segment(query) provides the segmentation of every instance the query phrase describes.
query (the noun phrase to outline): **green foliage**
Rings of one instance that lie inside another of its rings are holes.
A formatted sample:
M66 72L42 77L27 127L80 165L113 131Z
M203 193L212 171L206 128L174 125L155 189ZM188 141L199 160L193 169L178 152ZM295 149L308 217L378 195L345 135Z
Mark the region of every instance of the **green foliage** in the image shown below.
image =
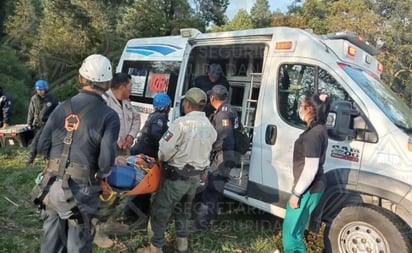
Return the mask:
M52 90L50 91L52 92L58 97L59 101L63 101L77 94L79 89L81 88L77 77L71 79Z
M196 7L195 10L204 23L205 26L207 26L211 23L212 23L217 26L221 26L225 24L226 19L225 18L225 13L227 8L229 4L229 0L195 0L193 1Z
M19 0L15 2L14 11L14 15L9 16L5 25L6 32L10 41L12 45L20 50L20 53L30 58L30 51L38 37L38 29L39 23L42 17L41 14L40 7L36 1L30 0Z
M175 35L179 34L181 28L191 27L203 30L205 26L201 19L195 16L187 1L177 0L169 0L165 1L157 0L143 0L134 2L132 5L124 7L124 14L119 22L117 26L117 31L123 37L130 38Z
M268 0L257 0L254 5L251 9L250 13L254 29L255 28L261 28L270 26L270 25L272 21L272 15L269 9L269 5Z
M34 180L45 164L40 158L36 159L33 166L29 167L24 165L27 152L26 148L3 148L0 151L0 207L0 222L3 233L0 233L0 253L39 252L42 233L42 222L39 215L28 194L34 185ZM228 199L225 203L221 203L221 222L213 226L211 231L192 235L189 238L189 252L210 253L266 253L282 248L281 236L282 220L269 214ZM136 252L137 248L147 245L147 232L143 229L130 231L130 233L110 236L125 244L128 252ZM305 233L305 243L308 248L308 253L321 253L323 248L321 234ZM166 244L163 252L175 252L174 246L175 231L172 221L168 227L166 235ZM121 252L118 248L114 247L106 249L101 249L94 246L93 253L100 253ZM119 206L120 214L124 204L124 198Z
M0 38L3 38L4 34L5 36L4 25L6 18L7 20L7 15L12 12L13 12L13 2L15 1L9 0L3 0L1 1L0 2Z
M241 8L231 21L224 25L220 26L213 26L212 29L213 32L226 31L240 30L245 29L249 29L253 28L253 22L251 17L246 10L242 9Z
M21 61L18 56L17 52L9 47L4 46L0 48L0 82L4 90L10 95L12 99L13 111L13 115L11 118L11 124L26 123L27 110L30 97L31 93L31 89L28 87L31 87L30 74L29 70Z

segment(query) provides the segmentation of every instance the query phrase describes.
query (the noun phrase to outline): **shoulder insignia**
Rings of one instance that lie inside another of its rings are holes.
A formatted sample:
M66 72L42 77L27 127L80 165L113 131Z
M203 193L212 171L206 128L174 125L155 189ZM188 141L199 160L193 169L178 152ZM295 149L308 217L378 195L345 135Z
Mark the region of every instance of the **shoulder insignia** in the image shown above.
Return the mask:
M167 131L166 131L162 138L167 142L173 137L173 135L169 130Z
M163 127L164 124L162 119L158 119L156 123L157 126L162 127Z
M222 122L222 127L226 127L230 126L230 122L229 119L223 119Z

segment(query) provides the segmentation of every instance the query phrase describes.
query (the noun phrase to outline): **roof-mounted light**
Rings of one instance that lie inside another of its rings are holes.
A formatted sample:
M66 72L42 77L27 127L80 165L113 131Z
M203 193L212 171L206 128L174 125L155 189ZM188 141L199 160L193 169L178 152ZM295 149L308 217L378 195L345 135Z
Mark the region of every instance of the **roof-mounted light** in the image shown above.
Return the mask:
M184 29L180 29L180 33L182 37L184 37L188 38L196 36L196 35L201 33L200 31L194 28L182 28Z
M372 46L360 36L359 37L356 33L344 31L343 32L329 33L326 36L327 39L335 40L340 39L346 40L350 42L354 45L364 50L368 53L373 56L377 55L379 52L377 49Z
M278 41L280 42L276 42L275 47L276 50L291 50L293 46L293 45L292 41Z
M384 68L384 67L382 63L378 63L377 69L379 72L383 72Z
M356 48L352 46L349 45L347 49L347 52L348 56L354 57L356 54Z

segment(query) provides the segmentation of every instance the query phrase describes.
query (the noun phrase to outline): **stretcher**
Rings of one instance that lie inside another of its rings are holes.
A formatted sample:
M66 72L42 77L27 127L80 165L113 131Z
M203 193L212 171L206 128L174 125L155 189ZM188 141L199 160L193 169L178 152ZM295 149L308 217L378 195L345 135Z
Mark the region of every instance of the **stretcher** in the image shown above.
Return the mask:
M118 164L114 166L110 175L104 180L102 180L101 185L103 191L99 198L105 203L112 200L120 195L129 196L152 193L158 190L161 178L161 166L154 158L141 154L127 157L126 164Z

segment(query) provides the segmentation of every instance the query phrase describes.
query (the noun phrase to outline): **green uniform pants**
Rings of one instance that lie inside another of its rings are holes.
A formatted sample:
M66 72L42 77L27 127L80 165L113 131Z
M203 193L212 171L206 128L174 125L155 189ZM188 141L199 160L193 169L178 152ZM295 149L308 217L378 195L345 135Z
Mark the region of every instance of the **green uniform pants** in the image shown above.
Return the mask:
M310 191L308 191L302 195L299 204L299 208L293 210L289 205L289 200L286 206L286 213L285 218L283 223L282 234L283 247L285 253L306 253L306 249L303 240L304 233L306 224L308 221L311 214L318 204L323 192L310 193Z
M153 234L151 242L155 247L162 248L164 244L164 234L167 228L170 217L174 212L175 222L175 231L177 237L187 237L189 234L189 221L191 214L192 202L195 196L196 190L200 182L199 176L194 176L184 180L179 179L177 180L164 179L158 191L154 196L151 211L151 216L150 221Z

